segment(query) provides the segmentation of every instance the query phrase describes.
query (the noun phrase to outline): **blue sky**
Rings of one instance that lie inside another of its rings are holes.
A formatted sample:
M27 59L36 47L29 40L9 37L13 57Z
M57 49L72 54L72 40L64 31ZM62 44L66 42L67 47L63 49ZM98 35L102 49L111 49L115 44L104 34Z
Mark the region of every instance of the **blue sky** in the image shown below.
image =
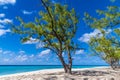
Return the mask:
M17 25L18 24L15 18L17 16L19 16L23 18L25 22L33 21L35 16L38 16L38 12L43 9L43 7L40 1L41 0L0 0L0 65L46 65L55 65L60 64L59 60L58 60L57 56L48 49L42 49L37 47L39 47L43 44L42 43L38 43L38 41L32 38L31 37L31 41L29 41L23 44L20 41L20 36L16 34L12 34L11 30L9 29L11 28L8 24L7 26L7 22L11 22ZM91 14L89 15L96 16L95 10L100 9L104 10L107 6L113 5L117 5L120 6L120 0L116 0L116 2L112 3L108 0L51 0L54 2L58 2L62 4L66 3L67 4L69 5L69 8L75 8L75 10L78 16L80 16L80 21L78 25L79 27L76 34L74 41L77 43L82 47L86 49L84 50L80 50L75 52L77 53L73 56L74 59L73 64L78 65L105 65L106 63L98 57L88 55L91 53L87 44L87 43L90 39L90 37L95 36L100 31L98 30L93 30L86 25L83 21L83 16L84 12L87 12Z

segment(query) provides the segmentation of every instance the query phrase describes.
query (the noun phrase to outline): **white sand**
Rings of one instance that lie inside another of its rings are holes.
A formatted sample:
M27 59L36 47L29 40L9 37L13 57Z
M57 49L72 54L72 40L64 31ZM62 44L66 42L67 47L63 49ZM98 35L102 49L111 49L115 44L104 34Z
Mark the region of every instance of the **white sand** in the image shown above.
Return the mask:
M115 71L109 68L104 67L100 67L98 68L93 68L77 69L73 69L73 74L71 75L65 74L63 69L50 69L35 71L22 73L12 74L8 75L0 76L0 80L120 80L120 70L117 70Z

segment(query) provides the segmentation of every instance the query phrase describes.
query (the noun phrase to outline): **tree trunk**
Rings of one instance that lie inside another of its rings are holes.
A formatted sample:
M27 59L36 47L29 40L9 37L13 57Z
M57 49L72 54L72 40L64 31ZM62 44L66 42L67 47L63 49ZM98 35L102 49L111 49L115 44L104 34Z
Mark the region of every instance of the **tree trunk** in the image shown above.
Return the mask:
M112 59L110 62L110 65L113 70L115 70L114 64Z
M112 64L111 63L111 67L114 71L115 70L115 66Z
M68 66L69 72L71 75L72 64L72 60L69 48L68 49L68 61L69 59Z
M64 69L65 73L71 74L72 62L71 60L70 63L71 64L66 64L62 55L63 54L59 54L58 56L61 62Z

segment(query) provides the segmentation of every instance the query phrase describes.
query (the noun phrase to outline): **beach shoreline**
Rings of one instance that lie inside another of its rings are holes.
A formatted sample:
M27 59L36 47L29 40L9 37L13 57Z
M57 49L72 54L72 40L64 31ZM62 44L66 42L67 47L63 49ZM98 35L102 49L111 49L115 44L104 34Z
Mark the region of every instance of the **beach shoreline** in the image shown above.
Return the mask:
M6 75L2 75L0 76L0 80L67 80L66 78L70 78L68 80L72 80L73 77L73 80L84 80L84 78L88 78L88 80L92 80L96 78L96 79L99 78L101 79L99 80L110 80L111 77L111 79L114 78L114 80L119 80L120 78L120 72L119 70L115 71L108 67L94 67L92 68L79 68L71 70L73 71L73 74L72 75L66 74L64 73L64 69L60 68L61 69L50 69L40 70L28 72L19 73ZM96 75L97 74L99 75Z
M22 72L18 73L14 73L10 74L0 75L0 78L3 77L15 76L20 75L30 74L37 73L39 72L44 74L48 72L52 72L50 73L57 72L64 72L64 69L62 68L58 68L56 69L45 69L32 71ZM85 68L74 68L72 69L73 71L80 70L92 69L99 68L109 68L105 66L106 67L99 67Z

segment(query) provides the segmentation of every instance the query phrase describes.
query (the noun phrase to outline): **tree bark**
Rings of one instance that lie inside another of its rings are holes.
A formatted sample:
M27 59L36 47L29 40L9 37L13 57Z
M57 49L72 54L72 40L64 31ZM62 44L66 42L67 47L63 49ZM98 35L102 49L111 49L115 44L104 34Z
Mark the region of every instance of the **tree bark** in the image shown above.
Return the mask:
M68 71L71 75L72 64L72 60L69 48L68 50L68 61L69 59L68 68L69 69Z
M63 54L59 54L58 56L61 62L64 69L65 73L72 74L71 70L72 66L72 61L68 61L71 63L67 64L66 64L62 55Z
M118 68L119 63L118 63L116 59L112 59L110 63L112 69L115 70L117 68Z

